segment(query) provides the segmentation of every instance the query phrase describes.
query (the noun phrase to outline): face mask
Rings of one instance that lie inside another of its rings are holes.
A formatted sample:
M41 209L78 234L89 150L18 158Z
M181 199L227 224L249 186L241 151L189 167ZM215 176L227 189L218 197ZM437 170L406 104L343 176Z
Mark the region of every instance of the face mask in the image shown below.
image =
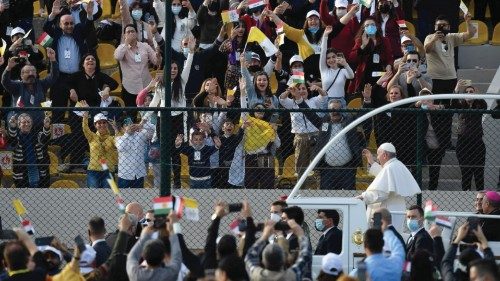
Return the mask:
M379 11L382 13L389 13L390 9L391 9L390 5L386 4L382 5L379 9Z
M370 35L375 35L377 31L377 27L373 25L370 25L365 27L365 32L368 34L366 35L372 36Z
M347 14L347 10L345 9L337 9L336 12L337 17L340 18Z
M212 12L215 12L219 10L219 3L216 1L212 2L208 5L208 10Z
M270 220L276 222L278 222L282 219L281 218L278 214L272 213L271 212Z
M415 51L415 46L413 45L407 45L405 49L405 50L407 53L410 52Z
M189 53L190 49L191 48L186 47L183 47L182 50L184 55L187 57Z
M248 69L250 72L256 72L260 70L261 70L260 66L256 65L251 65L253 66L249 66Z
M309 32L312 32L310 33L315 34L319 29L319 27L310 27L308 28Z
M407 219L407 225L408 229L412 232L416 232L420 227L418 220L414 219Z
M133 19L137 21L141 19L142 15L142 10L132 10L132 13L131 14Z
M172 6L171 8L172 12L174 15L178 15L180 12L182 8L182 6Z
M428 109L428 105L426 104L421 104L421 109Z
M318 231L323 231L325 227L324 222L323 224L323 219L316 219L315 222L315 229Z

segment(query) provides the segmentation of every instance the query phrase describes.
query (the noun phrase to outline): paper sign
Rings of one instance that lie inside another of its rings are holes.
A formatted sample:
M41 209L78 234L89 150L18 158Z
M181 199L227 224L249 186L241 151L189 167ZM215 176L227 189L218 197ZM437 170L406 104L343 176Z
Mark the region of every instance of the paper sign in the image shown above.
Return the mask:
M12 170L13 152L11 151L0 151L0 165L3 171L4 170Z
M464 14L464 15L467 14L468 14L468 8L462 0L460 3L460 8Z
M278 46L280 46L284 44L285 40L285 34L283 33L282 33L277 36L278 40L277 38L278 42Z
M397 25L398 23L399 28L407 28L406 23L406 21L404 20L397 20Z
M364 6L368 8L372 7L371 6L371 4L372 0L360 0L360 3Z
M65 124L57 123L56 124L52 124L52 139L56 139L64 135L65 131L64 133Z
M471 22L471 25L475 28L475 32L471 39L478 39L478 36L479 26L477 22Z
M232 88L234 89L227 89L227 96L234 96L234 95L236 91L237 87Z
M2 39L2 47L0 47L0 56L3 56L5 52L7 45L6 41L2 38L1 41Z
M39 104L43 107L51 107L52 102L53 101L49 100L41 103Z
M14 199L12 202L12 204L17 214L21 216L22 215L26 213L26 210L21 201L22 200L17 199Z
M224 23L234 22L238 22L239 20L239 15L237 10L224 10L226 11L222 11L221 16Z

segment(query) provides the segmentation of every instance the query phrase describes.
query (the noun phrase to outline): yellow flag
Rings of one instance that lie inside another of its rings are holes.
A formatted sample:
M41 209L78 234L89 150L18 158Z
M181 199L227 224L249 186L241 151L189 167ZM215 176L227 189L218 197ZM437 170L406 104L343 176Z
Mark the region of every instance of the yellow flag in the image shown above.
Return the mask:
M118 187L116 183L113 179L107 179L107 181L111 188L114 194L119 195L120 193Z
M236 91L237 87L232 88L234 89L227 89L227 96L234 96L234 95Z
M5 52L7 44L5 40L3 38L1 39L2 41L2 47L0 47L0 56L3 56Z
M22 200L16 199L15 198L12 202L14 208L17 214L20 215L26 214L26 210L21 201Z
M254 26L255 27L251 27L250 31L247 38L247 42L257 42L261 47L264 51L267 57L269 57L275 54L278 50L274 44L266 36L261 30Z

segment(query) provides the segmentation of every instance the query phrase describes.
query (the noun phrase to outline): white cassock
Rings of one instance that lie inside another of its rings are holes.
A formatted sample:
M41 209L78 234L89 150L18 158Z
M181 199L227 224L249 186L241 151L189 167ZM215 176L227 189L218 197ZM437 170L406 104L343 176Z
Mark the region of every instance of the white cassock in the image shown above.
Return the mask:
M385 208L391 211L406 211L405 197L413 196L422 192L411 173L402 162L395 158L392 158L384 164L383 169L381 165L375 162L370 168L369 173L376 176L365 192L362 193L363 200L367 206L367 217L369 223L375 210L379 208ZM392 223L397 230L401 232L403 226L405 215L392 214Z

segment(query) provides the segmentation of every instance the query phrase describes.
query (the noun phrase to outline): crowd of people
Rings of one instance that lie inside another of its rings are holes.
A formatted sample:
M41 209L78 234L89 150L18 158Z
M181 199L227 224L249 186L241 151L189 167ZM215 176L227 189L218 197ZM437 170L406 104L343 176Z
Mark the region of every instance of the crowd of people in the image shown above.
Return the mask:
M476 93L469 80L457 79L455 48L474 36L476 30L468 13L462 15L468 29L458 34L459 1L405 1L392 0L362 1L351 0L267 1L175 0L170 3L158 0L110 1L120 18L100 20L102 9L100 1L50 0L42 3L42 12L48 11L39 43L52 42L46 49L48 76L39 78L37 74L44 66L42 51L34 44L33 9L30 1L3 1L0 5L5 51L2 58L3 107L42 107L49 98L53 107L93 107L89 110L52 111L48 121L42 111L2 111L6 125L1 130L3 147L14 151L13 178L15 187L48 187L51 181L47 169L50 145L58 145L59 173L86 171L87 187L107 188L109 172L117 175L119 188L142 188L147 172L152 169L155 188L160 184L159 151L160 111L144 111L144 107L165 107L167 103L176 108L199 107L196 111L170 111L172 137L170 141L174 188L181 187L181 158L186 156L189 167L189 187L194 188L273 188L286 160L293 155L296 175L302 175L313 157L327 142L359 115L340 112L353 98L361 98L363 108L376 108L408 97L444 93ZM377 144L392 142L399 152L398 158L414 172L417 160L417 143L423 143L425 162L430 166L428 190L438 190L441 163L447 149L451 148L452 114L438 112L442 109L486 109L484 100L458 100L427 100L401 107L427 109L422 135L417 135L415 115L398 112L380 114L364 124L361 130L351 132L339 139L324 156L317 168L321 189L355 189L356 170L362 163L362 152L373 129ZM481 114L463 113L460 117L456 152L462 175L462 190L471 190L473 178L477 190L484 190L485 145L482 139ZM119 64L121 83L117 82L100 69L100 58L96 51L99 42L115 42L114 57ZM171 93L166 93L162 69L166 36L171 37ZM412 34L401 20L413 21L410 12L414 3L419 14L417 34ZM49 139L51 125L61 123L69 125L71 133ZM322 109L330 113L264 112L260 109ZM165 30L165 9L172 9L172 30ZM276 52L261 43L265 37L275 44ZM226 21L228 10L239 15L230 24ZM127 107L123 110L104 108L118 106L120 100ZM230 108L249 108L251 113L240 113ZM119 100L110 94L120 86ZM254 30L260 30L264 38L255 39ZM497 14L492 12L492 22L497 21ZM100 162L107 161L107 170ZM160 69L152 75L151 68Z
M179 216L173 210L167 215L158 215L155 210L145 211L140 204L133 202L126 206L124 215L119 216L117 231L107 231L106 223L100 216L92 217L88 223L88 245L82 239L75 239L76 245L68 247L56 237L38 238L34 240L22 229L14 229L13 235L0 245L0 281L26 280L130 280L153 281L160 280L273 281L312 280L325 281L348 280L385 280L436 281L471 280L500 281L499 269L495 262L495 255L488 243L500 241L499 233L500 219L470 217L461 227L453 237L444 237L440 226L433 223L429 224L429 219L420 206L414 205L406 209L405 223L411 234L406 241L398 230L390 211L384 208L376 209L369 227L363 234L364 258L350 269L341 256L350 254L342 235L349 235L349 224L336 209L318 209L315 221L306 221L304 212L299 206L288 206L286 202L278 200L270 203L270 217L263 223L257 223L258 218L253 217L251 207L247 201L242 201L239 213L234 214L236 225L231 234L220 233L219 229L232 210L231 204L221 201L215 204L211 222L207 230L205 247L201 252L193 252L186 244L186 237L206 237L201 234L182 230ZM478 192L474 206L478 214L498 215L500 211L500 194L494 191ZM322 256L320 270L313 269L312 255ZM318 241L310 241L314 230L322 234ZM448 239L453 239L449 246L445 247ZM6 238L2 231L2 239Z

